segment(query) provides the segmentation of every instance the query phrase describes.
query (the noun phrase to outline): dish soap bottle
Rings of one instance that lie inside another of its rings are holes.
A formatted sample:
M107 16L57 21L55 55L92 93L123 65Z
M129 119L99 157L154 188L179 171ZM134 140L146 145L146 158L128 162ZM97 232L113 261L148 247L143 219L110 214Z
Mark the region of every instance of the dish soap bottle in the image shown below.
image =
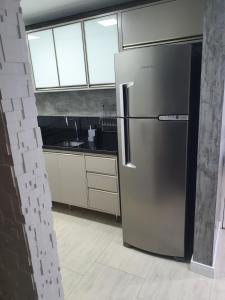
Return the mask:
M88 141L90 142L94 142L95 135L95 131L97 130L91 128L91 124L90 127L88 131Z

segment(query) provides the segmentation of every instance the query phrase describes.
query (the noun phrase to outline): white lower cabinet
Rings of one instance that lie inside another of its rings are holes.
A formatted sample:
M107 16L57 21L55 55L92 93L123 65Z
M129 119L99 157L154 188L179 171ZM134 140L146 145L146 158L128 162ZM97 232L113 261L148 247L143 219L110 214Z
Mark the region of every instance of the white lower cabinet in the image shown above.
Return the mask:
M49 181L53 201L67 204L82 207L87 207L87 198L86 177L84 156L82 155L66 154L62 153L44 152L45 157L46 165Z
M60 184L59 167L59 163L58 163L61 156L61 154L56 153L52 153L44 152L45 161L46 165L46 169L47 171L49 184L52 196L52 201L59 202L61 202L61 198Z
M65 154L61 154L59 161L59 172L61 184L60 185L61 193L62 197L61 202L71 205L83 207L87 207L87 200L86 181L85 164L83 155Z
M78 155L73 153L63 153L47 152L45 151L44 153L49 181L53 201L56 202L77 206L104 212L118 216L120 215L120 204L118 179L117 162L117 158L113 157L109 157L83 154Z

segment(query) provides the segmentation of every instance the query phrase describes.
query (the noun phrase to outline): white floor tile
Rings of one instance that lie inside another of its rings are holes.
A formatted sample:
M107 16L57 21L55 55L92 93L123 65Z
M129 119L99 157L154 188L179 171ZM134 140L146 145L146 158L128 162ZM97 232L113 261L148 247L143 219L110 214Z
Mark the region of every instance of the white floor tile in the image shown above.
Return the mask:
M178 279L170 280L158 278L159 279L154 279L146 281L139 295L139 299L150 300L210 300L211 288L211 283L206 280L202 279L197 279L199 280L193 279L180 280Z
M117 226L112 226L111 224L107 224L94 221L96 220L85 219L85 216L81 217L76 215L65 215L54 212L54 221L58 245L58 249L59 255L60 265L67 268L80 274L85 274L98 257L105 249L121 229Z
M80 283L70 295L69 300L79 299L80 300L136 300L139 291L143 283L143 279L121 271L96 263L83 278Z
M213 280L211 279L201 276L194 273L189 270L189 265L184 263L179 263L172 260L162 259L159 261L155 260L155 263L151 266L153 266L139 294L139 299L150 300L210 300Z
M133 248L128 248L123 246L122 235L122 231L118 235L105 250L99 257L97 261L103 264L111 267L116 268L134 275L144 278L146 278L148 274L152 268L152 264L154 263L155 259L152 255L144 253Z
M200 275L196 275L196 274L190 271L189 264L180 262L176 262L175 260L168 258L154 256L152 259L152 263L151 268L148 275L148 279L154 279L158 278L167 279L190 279L198 277L200 277Z
M144 253L132 248L127 248L123 246L122 237L122 230L120 224L116 223L114 218L106 215L82 210L73 210L63 209L53 212L54 222L58 245L59 256L62 272L65 300L135 300L139 299L144 300L225 300L225 279L210 279L194 273L189 270L189 264L179 263L172 260ZM225 257L222 250L222 257Z
M217 279L213 281L212 290L212 292L210 300L224 300L225 298L225 280L224 278L222 279Z
M67 299L70 294L80 281L82 277L82 276L72 271L65 268L61 268L61 272L63 288L64 290L64 298Z

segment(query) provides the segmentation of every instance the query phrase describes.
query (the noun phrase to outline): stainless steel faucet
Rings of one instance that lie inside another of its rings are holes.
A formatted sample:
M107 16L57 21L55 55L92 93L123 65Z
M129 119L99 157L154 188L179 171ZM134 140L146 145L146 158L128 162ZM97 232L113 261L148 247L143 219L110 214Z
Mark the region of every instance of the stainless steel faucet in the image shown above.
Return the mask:
M77 123L75 119L74 123L76 131L76 140L79 141L79 137L78 132Z
M66 115L65 117L65 121L67 128L68 126L68 119Z

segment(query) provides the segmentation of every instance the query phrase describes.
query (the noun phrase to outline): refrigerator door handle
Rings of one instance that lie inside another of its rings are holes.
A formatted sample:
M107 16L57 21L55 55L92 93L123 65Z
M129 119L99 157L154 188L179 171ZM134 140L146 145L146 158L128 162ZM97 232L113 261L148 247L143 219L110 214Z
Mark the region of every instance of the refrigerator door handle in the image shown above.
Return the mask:
M120 97L120 113L121 117L129 117L129 88L133 86L134 84L134 82L128 82L119 85Z
M130 146L129 127L129 118L120 118L120 124L121 132L120 130L121 136L121 153L122 165L125 167L130 168L134 168L135 170L136 166L131 162L131 151Z
M122 159L122 163L124 167L132 168L136 168L136 167L131 161L130 137L129 132L129 103L129 93L128 89L134 85L134 83L133 82L129 82L120 85L120 109L121 117L120 121L121 133L121 143Z

